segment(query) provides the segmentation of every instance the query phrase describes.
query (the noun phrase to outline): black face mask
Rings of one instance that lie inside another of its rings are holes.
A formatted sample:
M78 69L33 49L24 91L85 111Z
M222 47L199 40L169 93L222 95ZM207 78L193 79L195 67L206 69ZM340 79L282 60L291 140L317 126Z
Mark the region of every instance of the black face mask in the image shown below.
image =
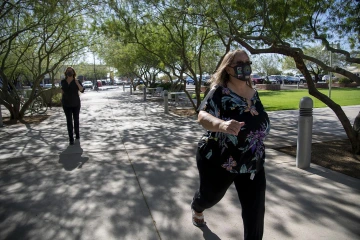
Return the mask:
M233 67L235 75L232 77L234 77L242 81L246 81L250 80L250 76L252 72L251 65L252 62L239 62Z
M69 71L67 73L66 71L66 76L71 77L73 76L73 72Z

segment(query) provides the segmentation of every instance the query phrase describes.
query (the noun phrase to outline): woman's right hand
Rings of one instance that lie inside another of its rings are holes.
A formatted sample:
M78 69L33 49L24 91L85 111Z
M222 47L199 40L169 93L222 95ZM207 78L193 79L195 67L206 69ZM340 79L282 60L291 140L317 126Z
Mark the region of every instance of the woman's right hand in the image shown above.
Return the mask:
M246 125L245 124L244 122L239 122L235 120L231 120L225 121L213 116L210 114L206 112L201 110L198 115L198 122L206 129L210 131L217 132L221 132L229 134L238 135L242 126Z
M237 135L240 131L241 127L242 127L246 124L243 122L239 122L235 120L229 120L227 121L223 121L219 124L219 128L220 132L223 132L228 134Z

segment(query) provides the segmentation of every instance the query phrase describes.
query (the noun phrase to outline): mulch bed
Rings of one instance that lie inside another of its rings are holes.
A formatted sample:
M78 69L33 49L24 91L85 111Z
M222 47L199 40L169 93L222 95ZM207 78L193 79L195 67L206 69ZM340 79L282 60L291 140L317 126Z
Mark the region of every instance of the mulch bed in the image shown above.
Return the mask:
M6 125L23 124L38 124L47 119L50 115L35 115L31 116L24 116L22 120L17 121L13 120L8 117L4 117L3 120L3 124Z
M181 109L171 108L170 111L177 115L187 117L191 117L196 116L197 113L196 112L194 109Z
M339 172L352 177L360 179L360 155L356 155L352 153L350 144L349 140L341 140L337 141L334 141L318 143L313 143L312 146L311 163ZM291 147L286 147L274 149L276 150L290 155L296 157L296 145Z

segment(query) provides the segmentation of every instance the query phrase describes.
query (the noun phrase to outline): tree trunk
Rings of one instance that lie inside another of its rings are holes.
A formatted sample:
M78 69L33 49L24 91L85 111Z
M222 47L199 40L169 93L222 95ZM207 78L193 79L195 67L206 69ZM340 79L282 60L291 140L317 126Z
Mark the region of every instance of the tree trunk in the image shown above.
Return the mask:
M34 97L29 96L31 97L22 105L20 103L20 99L19 95L9 95L9 94L5 96L5 103L2 104L8 109L8 110L10 114L10 118L11 120L16 122L23 119L26 110L30 107L30 103L33 101Z
M308 86L309 94L315 97L324 103L330 108L332 109L340 121L344 129L351 144L353 153L356 154L360 154L359 148L360 146L360 138L355 130L351 125L350 121L342 109L341 106L336 103L328 97L317 90L315 86L311 76L303 61L303 60L299 54L293 54L292 57L294 58L297 67L302 73L305 77Z
M357 146L355 146L355 149L353 148L354 153L356 154L360 154L360 110L358 114L356 117L353 125L353 129L356 135L357 142Z
M357 145L355 146L353 146L353 152L358 155L360 155L360 133L358 133L357 136Z
M316 88L312 79L312 77L304 62L304 60L302 56L302 52L294 48L284 48L273 45L266 51L263 49L255 49L250 46L247 42L240 38L235 36L234 40L239 43L253 54L266 53L275 53L280 54L291 57L294 59L297 69L299 69L304 76L306 80L308 86L309 94L315 97L324 103L330 108L332 109L340 121L344 129L351 144L353 153L356 154L360 154L359 152L360 140L355 131L352 127L350 122L341 107L325 95L319 92Z
M185 87L184 93L185 92L188 98L189 99L192 106L195 111L197 110L197 108L190 94L186 89Z
M23 114L21 114L20 109L20 104L18 105L11 105L8 109L10 113L10 119L17 122L17 121L22 120L23 116Z

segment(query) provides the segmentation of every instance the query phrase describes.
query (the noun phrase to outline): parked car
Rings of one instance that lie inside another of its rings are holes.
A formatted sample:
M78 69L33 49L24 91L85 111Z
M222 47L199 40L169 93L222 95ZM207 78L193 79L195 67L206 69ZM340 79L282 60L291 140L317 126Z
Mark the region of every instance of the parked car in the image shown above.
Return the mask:
M330 80L330 75L325 75L322 77L322 81L326 81L325 82ZM331 74L333 75L331 77L332 81L335 81L339 79L335 76L336 75Z
M43 88L52 88L52 84L44 84Z
M193 84L194 86L195 82L194 79L190 77L187 77L186 79L186 83L189 84Z
M115 79L114 82L115 85L122 85L125 83L123 81L119 79Z
M317 74L319 75L314 76L316 75L313 76L313 81L317 82L321 82L322 81L322 77L325 75L321 74Z
M302 80L301 81L299 77L291 76L286 76L285 83L293 84L297 84L305 82Z
M305 81L305 76L304 78L303 74L299 74L294 76L300 78L300 81L301 79L304 83Z
M270 76L272 79L276 79L276 83L279 84L285 83L286 76L278 75L270 75L269 77L268 75L268 79Z
M269 81L273 84L280 84L282 83L282 79L281 79L280 75L269 75L271 76L267 76L268 81Z
M87 89L88 88L92 89L93 87L93 83L90 81L85 81L82 83L84 88Z
M135 87L139 85L144 85L144 81L141 79L134 79L133 84Z
M263 84L263 83L265 79L257 74L251 74L251 79L254 85L259 84Z
M202 76L201 84L204 85L210 84L210 77L211 79L210 75L206 75Z
M102 87L103 85L102 86L102 81L101 80L97 80L97 83L98 87Z

